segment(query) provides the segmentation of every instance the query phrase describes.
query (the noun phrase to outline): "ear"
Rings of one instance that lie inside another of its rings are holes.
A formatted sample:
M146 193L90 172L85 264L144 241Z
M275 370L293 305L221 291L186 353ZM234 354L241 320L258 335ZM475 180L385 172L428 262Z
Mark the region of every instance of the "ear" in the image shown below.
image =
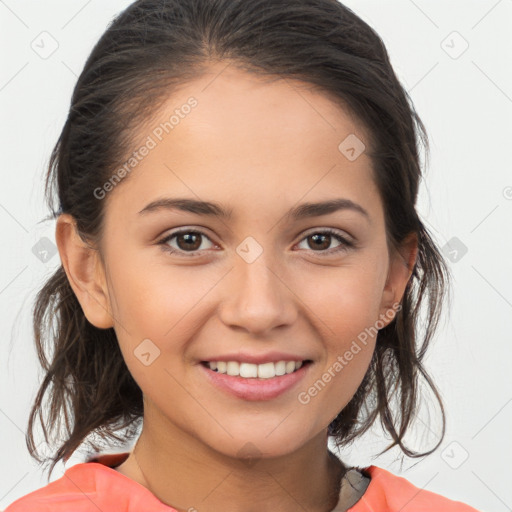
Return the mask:
M110 307L104 269L97 249L93 248L80 237L74 217L68 214L62 214L57 218L56 233L56 241L62 263L70 284L81 306L88 321L98 328L106 329L114 325L112 316L110 312Z
M390 260L387 278L382 296L380 312L380 317L385 325L388 325L393 319L396 312L396 305L400 303L404 294L406 286L413 272L417 257L418 251L418 238L416 233L411 232L404 240L398 249L393 249ZM390 310L394 312L392 316Z

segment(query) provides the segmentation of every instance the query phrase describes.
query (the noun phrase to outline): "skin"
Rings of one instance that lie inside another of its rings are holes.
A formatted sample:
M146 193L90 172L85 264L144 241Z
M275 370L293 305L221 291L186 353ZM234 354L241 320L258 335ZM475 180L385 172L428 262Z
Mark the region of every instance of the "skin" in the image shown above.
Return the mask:
M193 507L202 512L296 511L299 505L308 511L327 512L335 506L342 466L327 455L327 427L353 396L369 365L376 339L371 336L349 363L308 404L299 403L297 393L308 390L350 346L360 333L382 319L385 326L393 317L383 317L401 299L416 259L417 240L411 236L398 253L388 251L382 202L373 179L372 162L365 152L351 162L337 148L350 133L369 144L364 127L324 94L306 84L288 79L271 81L222 63L212 64L207 74L173 92L154 118L136 133L141 142L192 95L199 102L105 199L105 226L101 247L103 258L77 235L73 218L64 213L57 220L56 240L63 265L88 320L97 327L115 329L126 364L145 395L144 424L136 452L143 476L132 454L117 470L150 489L160 500L182 511ZM273 400L247 401L222 392L207 382L199 362L218 354L240 350L257 354L273 350L291 352L313 361L302 381ZM160 210L143 216L137 213L150 202L162 197L183 197L217 202L234 211L232 221L175 210ZM369 219L355 211L345 210L297 221L288 220L284 214L297 204L344 197L364 207ZM177 236L166 244L183 254L169 254L157 243L181 226L201 230L196 257L187 257L185 242ZM357 244L334 253L341 243L329 235L319 249L310 238L327 228L331 228ZM250 264L235 251L248 235L264 249L261 255ZM149 366L144 365L134 352L143 339L150 339L161 353ZM248 465L239 451L250 441L256 461Z

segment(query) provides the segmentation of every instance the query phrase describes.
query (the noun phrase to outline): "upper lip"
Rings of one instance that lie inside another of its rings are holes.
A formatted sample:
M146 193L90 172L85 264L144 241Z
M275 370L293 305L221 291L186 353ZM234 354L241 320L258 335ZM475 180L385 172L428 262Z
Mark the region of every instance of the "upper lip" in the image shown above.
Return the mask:
M299 355L282 352L277 352L274 351L260 354L241 352L226 354L221 354L201 360L204 362L221 361L229 362L227 361L235 361L243 363L258 364L262 364L270 362L287 361L304 361L309 359Z

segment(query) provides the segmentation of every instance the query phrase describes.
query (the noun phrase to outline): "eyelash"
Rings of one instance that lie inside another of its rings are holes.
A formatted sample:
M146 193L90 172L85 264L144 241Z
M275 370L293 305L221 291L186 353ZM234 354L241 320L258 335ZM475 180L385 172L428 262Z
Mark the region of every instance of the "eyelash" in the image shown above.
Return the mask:
M167 244L170 240L181 234L194 234L203 236L209 239L209 237L203 232L192 229L183 229L170 234L157 243L157 244L162 246L162 250L171 254L177 254L184 257L196 257L200 256L201 251L187 253L186 251L170 248ZM338 241L339 241L341 245L333 249L318 251L311 251L315 252L331 254L347 250L355 247L355 243L342 236L336 231L330 228L327 228L322 230L311 232L300 240L299 243L315 234L330 235Z

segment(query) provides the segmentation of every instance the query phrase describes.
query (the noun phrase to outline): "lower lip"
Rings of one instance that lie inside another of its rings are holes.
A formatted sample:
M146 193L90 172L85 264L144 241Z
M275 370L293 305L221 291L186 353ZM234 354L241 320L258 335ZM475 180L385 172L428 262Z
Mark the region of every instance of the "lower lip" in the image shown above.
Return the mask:
M269 400L275 398L289 390L303 378L308 370L311 363L309 362L303 364L300 368L292 373L267 379L251 378L245 378L237 376L231 376L211 370L203 364L199 364L212 384L224 391L239 398L246 400L255 401Z

